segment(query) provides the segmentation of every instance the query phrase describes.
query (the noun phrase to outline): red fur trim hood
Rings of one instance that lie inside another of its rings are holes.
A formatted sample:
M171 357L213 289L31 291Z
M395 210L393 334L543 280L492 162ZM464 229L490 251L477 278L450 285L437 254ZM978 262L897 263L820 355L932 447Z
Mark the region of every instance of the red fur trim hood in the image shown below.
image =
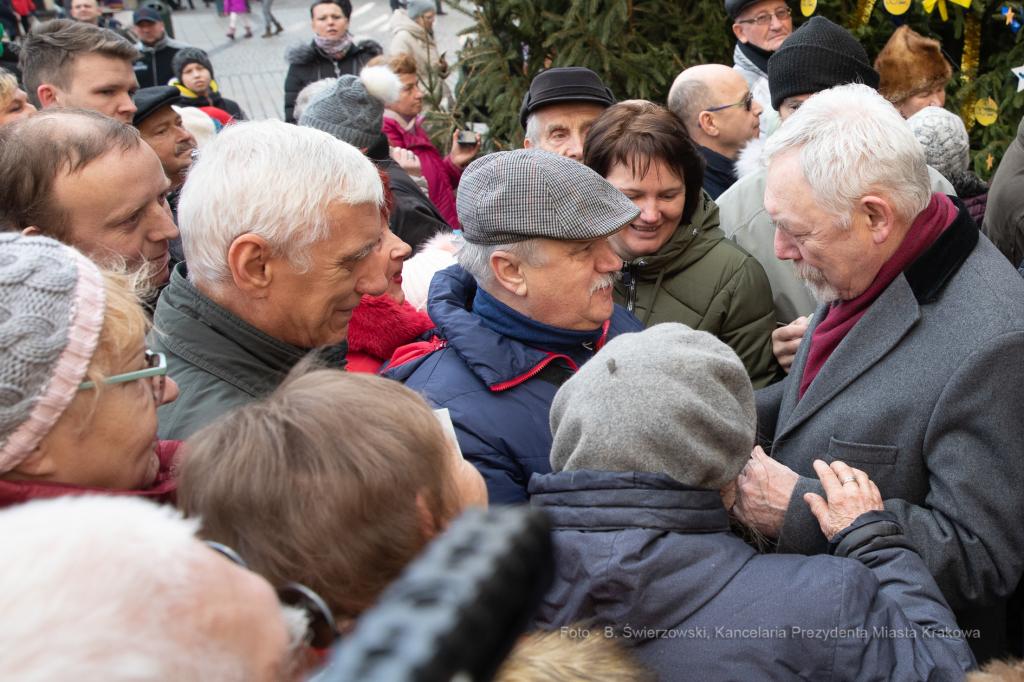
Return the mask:
M364 296L359 306L354 309L349 325L347 338L350 352L361 352L383 360L390 358L396 349L412 341L423 333L434 328L434 324L426 313L418 312L408 303L399 304L391 297L386 294L378 297Z

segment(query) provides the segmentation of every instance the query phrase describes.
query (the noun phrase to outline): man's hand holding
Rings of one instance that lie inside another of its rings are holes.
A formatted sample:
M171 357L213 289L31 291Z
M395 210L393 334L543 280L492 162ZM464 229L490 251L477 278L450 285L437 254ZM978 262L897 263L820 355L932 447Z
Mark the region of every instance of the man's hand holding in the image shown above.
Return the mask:
M816 460L813 465L823 486L827 501L817 494L808 493L803 496L817 519L826 538L831 541L833 536L847 527L862 514L874 510L885 510L879 490L865 472L852 468L840 461L835 461L830 466L820 460Z
M754 448L751 459L740 474L737 480L739 492L733 510L743 523L768 537L777 538L780 533L792 493L800 476L789 468L769 457L768 457L759 446Z
M784 370L788 375L802 338L809 325L809 317L800 317L788 325L774 330L771 336L772 340L773 353Z

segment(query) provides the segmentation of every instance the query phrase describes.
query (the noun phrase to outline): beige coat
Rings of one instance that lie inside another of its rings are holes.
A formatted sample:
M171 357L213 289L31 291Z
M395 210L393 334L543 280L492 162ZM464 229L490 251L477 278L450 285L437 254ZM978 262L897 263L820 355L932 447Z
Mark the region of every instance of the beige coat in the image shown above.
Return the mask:
M408 17L407 10L399 9L394 11L391 19L392 37L389 54L393 55L404 53L411 55L416 61L420 87L429 98L429 92L436 92L438 86L443 87L443 78L447 73L438 75L438 61L440 56L435 38L422 26ZM447 91L442 91L441 96L446 95Z

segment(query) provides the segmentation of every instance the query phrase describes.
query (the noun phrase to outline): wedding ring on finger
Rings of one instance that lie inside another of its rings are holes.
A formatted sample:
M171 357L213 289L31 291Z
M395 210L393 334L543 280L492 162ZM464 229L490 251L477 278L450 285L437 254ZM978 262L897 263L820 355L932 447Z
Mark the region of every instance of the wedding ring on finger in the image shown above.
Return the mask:
M853 475L851 475L841 479L841 484L845 485L845 484L849 482L853 482L857 481L857 477Z

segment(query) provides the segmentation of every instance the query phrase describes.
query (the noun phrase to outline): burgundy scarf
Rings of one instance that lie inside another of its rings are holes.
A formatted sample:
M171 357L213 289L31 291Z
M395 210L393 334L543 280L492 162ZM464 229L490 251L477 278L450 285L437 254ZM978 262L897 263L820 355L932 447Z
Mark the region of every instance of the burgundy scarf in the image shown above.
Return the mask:
M908 265L919 257L957 217L958 211L950 199L944 194L933 192L929 206L918 216L898 249L882 267L875 279L866 291L852 300L835 302L828 312L826 318L819 323L812 334L811 346L800 385L799 396L800 400L816 376L835 349L861 318L872 304Z

